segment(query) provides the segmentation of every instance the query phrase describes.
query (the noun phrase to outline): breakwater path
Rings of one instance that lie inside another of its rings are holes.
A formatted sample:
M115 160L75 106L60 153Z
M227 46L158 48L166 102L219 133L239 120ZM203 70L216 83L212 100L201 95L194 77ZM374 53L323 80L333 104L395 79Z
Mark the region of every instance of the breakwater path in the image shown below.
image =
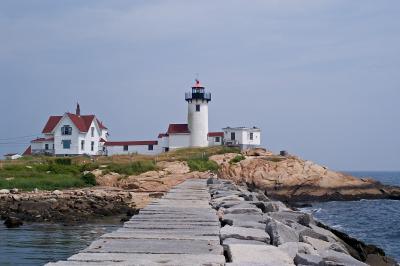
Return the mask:
M49 265L128 265L225 265L225 259L223 252L223 248L220 244L220 224L216 212L210 205L211 198L207 185L207 179L190 179L174 187L162 198L153 202L143 209L121 228L114 232L101 236L99 240L94 241L88 248L64 261L46 264Z

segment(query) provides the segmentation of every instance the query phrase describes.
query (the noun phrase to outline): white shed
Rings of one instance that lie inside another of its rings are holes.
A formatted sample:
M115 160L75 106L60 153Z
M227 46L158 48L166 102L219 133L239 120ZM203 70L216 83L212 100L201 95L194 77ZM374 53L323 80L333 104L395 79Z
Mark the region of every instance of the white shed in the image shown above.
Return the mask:
M224 134L224 141L225 145L231 145L238 146L243 150L258 147L261 145L261 131L259 128L255 127L250 128L246 127L225 127L227 128L223 128Z

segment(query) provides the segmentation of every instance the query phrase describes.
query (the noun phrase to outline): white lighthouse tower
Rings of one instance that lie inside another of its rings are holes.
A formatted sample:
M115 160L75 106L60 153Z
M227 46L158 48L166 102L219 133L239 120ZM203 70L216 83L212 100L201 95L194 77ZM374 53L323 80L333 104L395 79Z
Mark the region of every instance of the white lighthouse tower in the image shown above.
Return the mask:
M205 88L200 84L199 80L196 79L195 85L192 87L192 91L185 94L185 98L188 103L188 126L191 134L190 137L190 147L208 147L208 104L211 100L211 93L205 92Z

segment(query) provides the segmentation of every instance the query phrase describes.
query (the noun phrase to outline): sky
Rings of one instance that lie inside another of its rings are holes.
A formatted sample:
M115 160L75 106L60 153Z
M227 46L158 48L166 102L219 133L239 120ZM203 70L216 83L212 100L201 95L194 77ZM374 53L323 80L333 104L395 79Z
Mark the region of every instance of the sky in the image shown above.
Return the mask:
M183 1L81 0L1 0L0 5L0 154L24 151L30 139L39 136L49 115L60 115L68 111L73 112L78 101L84 114L96 114L109 129L112 140L151 140L167 129L168 123L186 123L187 109L184 94L192 86L197 75L213 97L209 110L210 130L216 131L226 126L259 126L262 130L262 145L268 149L277 152L284 150L336 170L400 170L400 0L257 0Z

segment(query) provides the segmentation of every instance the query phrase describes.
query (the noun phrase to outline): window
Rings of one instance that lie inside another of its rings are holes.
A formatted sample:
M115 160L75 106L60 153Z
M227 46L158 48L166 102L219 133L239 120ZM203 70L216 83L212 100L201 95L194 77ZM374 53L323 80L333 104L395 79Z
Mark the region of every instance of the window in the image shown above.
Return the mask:
M64 135L72 135L72 127L68 125L63 125L65 126L61 127L61 134Z
M93 141L91 141L91 151L94 151L94 146L95 142Z
M124 145L123 148L124 151L128 151L128 145Z
M250 140L253 140L254 136L253 132L251 132L250 135Z
M45 144L45 150L49 150L49 144Z
M154 149L153 145L148 145L148 150L152 151Z
M235 140L235 132L231 132L231 140Z
M200 112L200 105L196 105L196 112Z
M54 151L55 146L56 145L52 144L52 148Z
M62 140L63 149L70 149L71 145L71 140Z
M94 137L94 132L95 128L93 127L91 127L91 137Z
M84 150L85 148L85 141L83 140L81 140L81 150Z
M220 137L215 137L215 142L220 142Z

